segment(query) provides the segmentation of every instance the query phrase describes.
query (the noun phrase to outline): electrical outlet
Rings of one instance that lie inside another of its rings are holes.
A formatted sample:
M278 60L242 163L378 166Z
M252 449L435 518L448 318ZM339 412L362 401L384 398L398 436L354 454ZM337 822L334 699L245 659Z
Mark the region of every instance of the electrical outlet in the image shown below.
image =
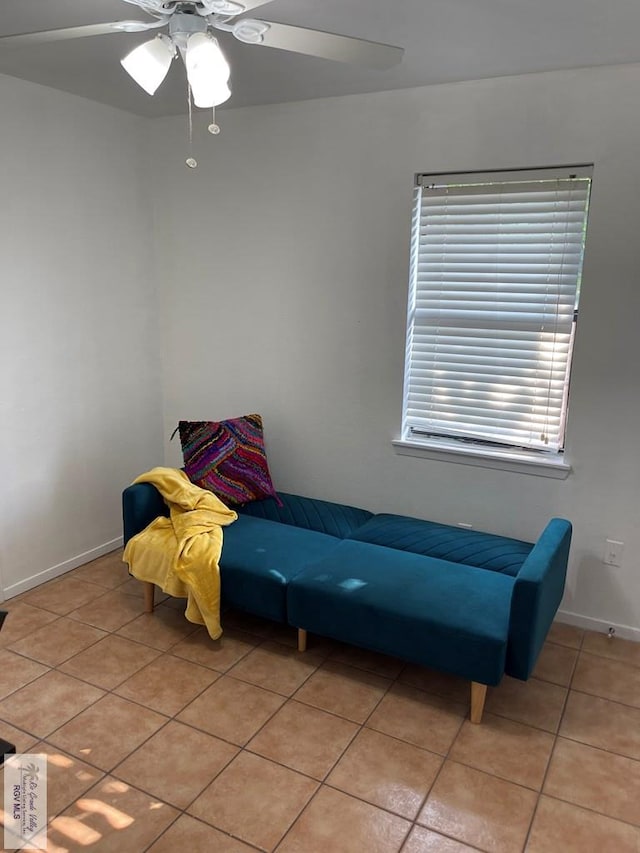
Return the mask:
M624 551L624 543L620 541L607 539L605 543L605 546L603 562L607 565L618 567L620 567L622 563L622 559Z

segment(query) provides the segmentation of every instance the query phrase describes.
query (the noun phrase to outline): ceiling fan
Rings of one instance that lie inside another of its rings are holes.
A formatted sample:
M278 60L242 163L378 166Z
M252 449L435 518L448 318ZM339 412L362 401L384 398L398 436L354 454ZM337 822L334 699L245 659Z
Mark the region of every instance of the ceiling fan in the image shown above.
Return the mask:
M168 73L172 61L179 53L183 59L194 104L199 107L213 108L225 102L232 95L229 86L230 69L214 35L215 31L229 33L241 42L275 48L337 61L359 64L376 69L387 69L399 62L404 52L402 48L305 28L239 16L272 0L122 0L146 12L153 20L128 20L0 37L0 46L25 46L106 34L114 32L138 32L166 29L167 31L138 46L120 61L122 66L145 91L153 95Z

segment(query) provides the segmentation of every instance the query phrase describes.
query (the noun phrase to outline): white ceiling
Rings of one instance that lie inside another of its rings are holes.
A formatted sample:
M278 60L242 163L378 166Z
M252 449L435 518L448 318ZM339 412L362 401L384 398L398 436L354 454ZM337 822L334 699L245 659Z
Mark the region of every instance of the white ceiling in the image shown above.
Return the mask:
M248 14L259 18L318 29L401 46L406 52L402 64L388 71L374 71L257 46L243 45L223 32L218 39L231 64L233 94L228 106L247 106L549 70L640 61L640 3L636 0L274 0ZM168 115L186 112L186 82L183 67L175 61L165 82L153 98L145 94L122 69L118 60L134 46L153 34L115 34L15 49L0 48L0 72L70 92L144 116ZM119 0L0 0L0 35L146 17L139 9Z

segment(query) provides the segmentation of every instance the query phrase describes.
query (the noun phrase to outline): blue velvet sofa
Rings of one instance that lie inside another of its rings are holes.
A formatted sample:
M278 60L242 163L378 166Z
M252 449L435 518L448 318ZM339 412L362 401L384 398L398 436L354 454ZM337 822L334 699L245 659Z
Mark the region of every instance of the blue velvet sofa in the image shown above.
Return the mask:
M471 681L471 720L480 723L487 685L498 685L504 673L525 680L530 676L563 594L572 526L564 519L552 519L533 543L398 515L371 513L367 510L281 492L281 507L272 497L239 507L237 521L225 528L220 567L223 604L297 627L301 652L305 650L308 631L460 676ZM153 485L137 483L123 492L124 543L159 515L168 515L165 503Z

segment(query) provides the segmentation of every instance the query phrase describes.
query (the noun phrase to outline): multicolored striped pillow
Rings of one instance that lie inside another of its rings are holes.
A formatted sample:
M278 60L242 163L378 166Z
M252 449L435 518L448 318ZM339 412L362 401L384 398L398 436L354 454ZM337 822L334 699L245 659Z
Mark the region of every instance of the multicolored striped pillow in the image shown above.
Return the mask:
M258 414L252 414L219 422L200 422L180 421L178 425L186 474L193 483L215 493L226 505L239 505L270 497L278 498L271 480L264 444L262 417Z

